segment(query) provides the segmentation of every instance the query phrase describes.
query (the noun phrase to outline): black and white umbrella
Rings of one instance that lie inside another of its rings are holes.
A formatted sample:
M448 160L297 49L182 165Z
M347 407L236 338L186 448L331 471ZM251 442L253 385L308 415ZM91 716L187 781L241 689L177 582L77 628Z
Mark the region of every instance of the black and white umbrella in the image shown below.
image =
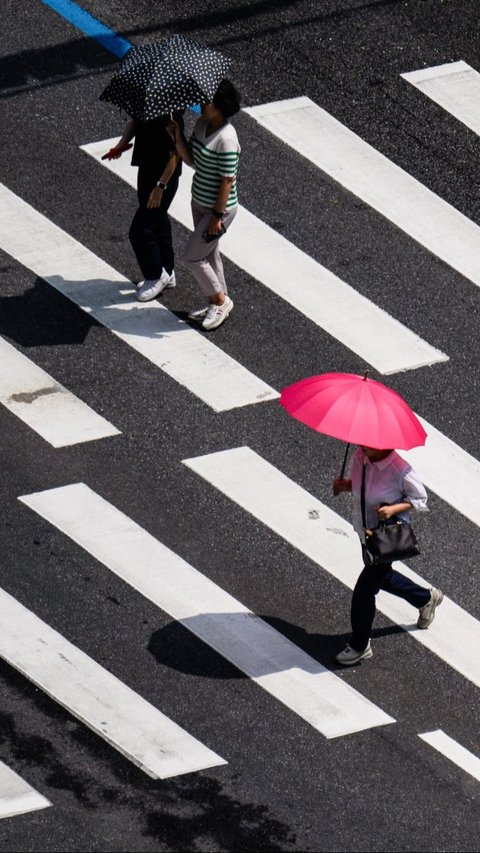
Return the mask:
M230 64L230 60L219 53L186 36L176 34L159 42L132 47L120 64L112 79L99 98L115 104L136 120L147 121L197 103L207 103L211 101Z

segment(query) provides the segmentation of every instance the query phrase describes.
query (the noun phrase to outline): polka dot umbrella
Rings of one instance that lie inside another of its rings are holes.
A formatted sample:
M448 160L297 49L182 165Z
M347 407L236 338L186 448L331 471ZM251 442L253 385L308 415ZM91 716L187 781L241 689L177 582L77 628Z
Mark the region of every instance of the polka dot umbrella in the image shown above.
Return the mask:
M147 121L184 108L195 103L206 103L211 101L230 64L230 60L208 47L186 36L177 34L161 41L132 47L121 62L112 79L100 96L100 100L111 102L121 108L132 118L139 121Z

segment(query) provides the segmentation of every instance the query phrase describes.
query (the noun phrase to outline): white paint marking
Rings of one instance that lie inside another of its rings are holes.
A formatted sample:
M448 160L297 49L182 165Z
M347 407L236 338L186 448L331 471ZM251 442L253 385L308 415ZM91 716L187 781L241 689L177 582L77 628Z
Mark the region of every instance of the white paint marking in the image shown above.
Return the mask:
M0 337L0 360L2 368L0 375L0 402L8 409L54 447L62 447L120 434L119 430L80 400L5 340Z
M407 451L401 451L401 455L412 464L425 484L441 498L475 524L480 526L480 462L465 451L421 417L417 415L427 433L426 445Z
M36 616L6 592L0 589L0 656L152 778L165 778L227 763L198 741Z
M52 805L50 801L40 794L15 772L1 761L0 764L0 818L6 818L45 808Z
M5 187L0 184L0 247L14 258L58 290L216 411L222 411L278 397L278 393L243 367L202 335L156 301L144 304L137 302L133 284Z
M410 83L477 134L480 135L480 74L463 60L438 66L402 74L400 76Z
M84 484L76 484L21 497L22 501L69 536L102 563L246 674L265 690L329 738L335 737L394 722L392 718L276 631L242 604L203 575Z
M474 777L476 780L480 781L480 759L443 732L442 730L437 730L418 735L419 737L430 745L467 773Z
M419 182L306 97L302 97L249 108L244 110L266 128L388 219L437 256L475 284L480 286L480 227Z
M183 461L186 465L348 587L353 589L361 567L361 556L358 538L351 525L283 474L248 447L241 447ZM377 609L410 633L413 638L430 650L472 682L480 687L480 655L472 654L472 649L480 648L480 623L446 596L431 627L427 630L416 629L417 611L401 599L382 592L377 597ZM398 563L400 570L421 585L431 585L405 565ZM318 512L318 519L314 521L308 515L314 511Z
M388 374L448 360L448 356L434 348L294 245L240 205L234 225L222 241L222 253L238 266L275 293L383 374ZM136 186L136 171L125 157L115 161L101 161L102 154L111 147L115 140L106 140L82 146L84 150L100 163L132 186ZM169 213L190 231L192 223L190 203L192 170L185 167L180 184Z

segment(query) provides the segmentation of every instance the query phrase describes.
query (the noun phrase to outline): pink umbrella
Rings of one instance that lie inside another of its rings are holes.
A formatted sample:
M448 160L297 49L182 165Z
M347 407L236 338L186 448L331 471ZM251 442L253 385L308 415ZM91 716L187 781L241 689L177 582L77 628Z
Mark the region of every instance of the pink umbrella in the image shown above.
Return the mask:
M381 383L363 376L340 373L327 373L302 380L283 389L279 401L289 414L315 430L347 442L379 449L407 449L424 444L427 435L418 419L406 402L399 394ZM346 459L346 453L341 477L342 477Z

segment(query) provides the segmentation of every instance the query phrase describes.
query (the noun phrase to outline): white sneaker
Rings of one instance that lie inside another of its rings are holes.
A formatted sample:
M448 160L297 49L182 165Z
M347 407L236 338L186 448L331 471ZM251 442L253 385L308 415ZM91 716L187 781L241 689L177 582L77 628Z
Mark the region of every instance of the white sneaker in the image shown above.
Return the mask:
M202 324L202 328L206 330L211 330L220 326L229 315L234 306L234 304L230 297L225 296L225 300L221 305L211 304L208 309Z
M442 603L444 596L441 590L432 588L430 600L425 606L419 609L419 615L417 623L417 627L421 629L425 629L429 627L434 620L436 607Z
M199 321L203 321L207 314L210 307L210 303L208 305L202 308L198 309L193 309L188 312L188 318L192 320Z
M148 279L141 283L137 290L137 298L139 301L146 302L155 298L168 286L171 276L164 269L159 279L149 280Z
M171 289L176 287L176 280L175 271L173 270L171 274L169 276L169 280L165 288L166 289Z
M336 661L341 664L347 666L352 666L364 659L369 659L374 655L369 640L367 647L362 651L354 650L348 643L344 650L336 656Z
M175 271L172 271L169 277L169 281L164 289L170 289L176 287L176 280ZM157 280L143 280L136 283L135 287L137 291L147 283L151 283Z

